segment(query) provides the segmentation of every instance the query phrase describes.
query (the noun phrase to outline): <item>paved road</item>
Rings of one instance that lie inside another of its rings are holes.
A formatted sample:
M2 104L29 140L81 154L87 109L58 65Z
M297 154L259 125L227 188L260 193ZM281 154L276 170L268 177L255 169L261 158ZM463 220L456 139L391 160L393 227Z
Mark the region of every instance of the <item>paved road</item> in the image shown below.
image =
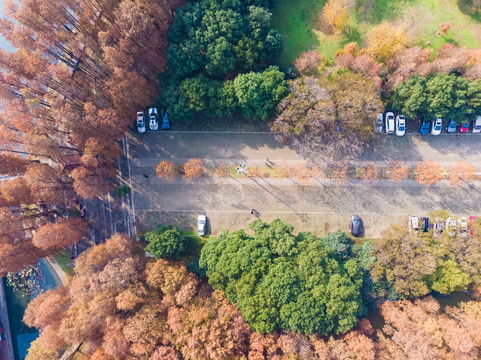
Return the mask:
M202 212L208 215L213 235L224 228L232 229L246 226L253 218L249 211L254 208L259 211L263 219L268 220L278 217L295 225L297 230L304 229L322 233L340 228L347 230L349 214L358 213L364 218L367 237L376 236L391 223L402 220L410 214L424 214L437 209L443 208L461 216L480 212L481 183L476 183L470 187L455 188L444 185L429 187L421 186L413 181L396 184L381 180L370 184L365 182L353 181L346 186L339 186L328 180L312 180L309 188L301 188L295 179L274 179L270 178L244 179L206 177L190 182L179 179L170 184L155 178L155 165L162 159L171 159L179 163L193 157L204 159L207 164L221 164L232 165L241 162L250 165L263 165L266 157L275 162L283 160L291 164L305 160L292 149L277 142L272 134L266 133L230 134L208 133L175 133L161 132L145 134L138 138L130 138L129 145L130 163L134 194L134 206L137 223L143 229L158 223L172 223L186 229L194 228L196 215ZM461 160L468 160L481 170L481 137L457 135L452 136L424 137L414 135L401 138L382 135L380 148L365 151L360 160L388 162L393 160L416 161L427 159L441 161L446 164Z

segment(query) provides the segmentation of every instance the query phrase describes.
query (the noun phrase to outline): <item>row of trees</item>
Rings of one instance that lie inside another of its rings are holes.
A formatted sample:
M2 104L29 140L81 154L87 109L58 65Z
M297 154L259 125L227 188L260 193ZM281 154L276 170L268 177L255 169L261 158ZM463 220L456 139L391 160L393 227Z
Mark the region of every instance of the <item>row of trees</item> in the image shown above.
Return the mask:
M0 53L2 112L1 116L0 143L5 151L23 151L29 155L56 160L59 155L73 152L91 155L101 162L112 163L119 151L100 151L119 148L114 141L124 133L136 111L152 103L158 91L157 73L166 68L167 32L172 19L172 9L181 3L176 1L152 0L131 1L82 0L78 1L62 0L54 4L49 1L35 1L9 2L4 7L5 18L1 21L0 32L17 49L10 53L2 49ZM67 135L71 139L69 147L65 142ZM86 176L75 180L79 182L90 178Z
M186 161L182 166L178 166L174 161L162 160L156 167L156 173L157 177L161 178L165 178L169 182L175 181L174 180L182 171L186 179L192 180L198 178L203 175L204 172L203 161L200 159L193 158Z
M481 79L470 81L463 77L453 74L448 74L438 73L425 78L415 75L411 76L405 83L401 84L396 88L393 99L393 107L400 110L408 117L415 117L422 112L430 118L455 118L458 124L469 121L476 114L481 110Z
M260 119L266 121L278 103L287 95L288 91L287 83L284 79L284 74L274 65L261 72L253 72L237 75L235 79L222 81L207 78L203 75L199 75L184 80L173 86L168 86L161 96L172 115L177 119L189 120L194 112L200 112L208 116L215 117L231 116L236 112L241 111L244 116L248 118Z
M80 255L75 262L75 275L69 284L38 296L29 305L23 321L41 330L39 338L32 343L27 359L57 359L66 348L72 351L78 350L90 359L143 358L168 360L223 359L260 359L277 360L295 358L300 360L349 358L358 360L391 359L476 359L481 345L481 303L473 301L462 302L457 306L442 307L431 297L410 301L387 302L381 305L382 327L374 329L367 319L361 319L356 327L344 335L327 338L314 333L309 335L279 330L266 335L253 332L245 321L236 305L229 303L222 293L187 271L184 264L161 259L144 258L142 248L135 248L130 240L120 234ZM226 243L219 256L236 247L244 254L244 262L233 258L237 268L225 260L223 267L232 271L214 279L217 284L233 278L238 279L236 286L228 286L227 293L251 287L261 273L269 276L270 296L279 297L282 293L293 295L300 287L314 286L312 294L319 297L322 293L349 296L345 291L350 281L342 274L331 275L330 282L338 284L333 288L325 288L316 277L319 264L330 265L324 269L335 272L347 268L354 270L348 259L353 250L342 233L337 233L317 241L307 239L314 235L304 233L294 237L285 232L286 227L277 221L269 225L257 222L255 226L264 227L262 234L256 235L258 245L252 248L237 241L232 244ZM317 308L315 303L302 302L303 306L293 313L295 320L302 313ZM255 276L238 280L247 267L258 267ZM306 252L295 255L296 246L290 246L298 238L298 245L310 243ZM370 266L372 257L358 255L359 264ZM268 255L274 252L286 254L270 263ZM297 263L283 261L287 256L304 260ZM304 272L312 274L304 280L298 277ZM303 272L292 270L297 264L302 268ZM252 264L246 260L254 258L260 260ZM317 320L306 317L305 324ZM308 293L297 296L307 300ZM328 316L319 321L332 322ZM269 238L278 239L273 243L269 243ZM346 306L339 303L334 308ZM319 252L330 255L321 257Z
M75 219L63 220L47 226L49 216L54 212L53 205L63 204L66 198L72 198L74 190L80 197L91 198L104 194L105 179L114 178L116 174L114 162L122 151L117 141L125 132L138 110L152 103L159 90L157 74L165 69L168 44L167 31L173 20L174 9L184 1L158 0L60 0L6 1L3 7L4 16L0 21L0 33L16 48L12 53L0 49L0 93L2 108L0 115L0 174L15 177L2 183L0 190L0 210L3 224L1 234L0 273L20 270L56 248L77 242L85 233L85 223ZM80 156L80 164L69 176L60 175L57 160L60 156L74 154Z
M49 224L49 219L56 211L51 205L64 203L66 197L70 199L73 195L71 180L59 176L58 171L47 164L11 155L0 155L0 162L3 173L12 177L3 181L0 186L0 245L0 275L4 276L6 272L15 272L29 265L35 264L40 257L61 247L76 243L86 235L87 225L82 219L62 219L54 224ZM84 171L80 169L71 174L75 178ZM88 189L94 193L97 187L93 186ZM99 175L95 173L95 179L99 180Z

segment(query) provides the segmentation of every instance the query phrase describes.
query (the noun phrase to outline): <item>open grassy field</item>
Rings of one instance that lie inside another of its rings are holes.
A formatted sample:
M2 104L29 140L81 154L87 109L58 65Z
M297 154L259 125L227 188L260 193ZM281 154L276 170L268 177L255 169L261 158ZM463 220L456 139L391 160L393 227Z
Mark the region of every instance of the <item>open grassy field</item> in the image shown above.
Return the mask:
M272 27L280 31L284 36L284 50L278 61L284 65L292 63L303 51L315 48L328 59L333 59L335 51L352 41L357 42L359 47L364 46L368 32L374 26L384 21L388 21L394 24L405 26L417 45L429 46L436 50L445 42L450 42L458 46L465 46L469 48L479 48L481 43L481 23L473 18L480 17L466 15L459 8L456 0L410 0L406 1L386 0L357 0L355 5L351 12L348 24L342 33L326 34L318 30L318 15L327 0L276 0L273 11ZM439 30L441 23L451 21L452 26L447 35L436 35L436 31Z

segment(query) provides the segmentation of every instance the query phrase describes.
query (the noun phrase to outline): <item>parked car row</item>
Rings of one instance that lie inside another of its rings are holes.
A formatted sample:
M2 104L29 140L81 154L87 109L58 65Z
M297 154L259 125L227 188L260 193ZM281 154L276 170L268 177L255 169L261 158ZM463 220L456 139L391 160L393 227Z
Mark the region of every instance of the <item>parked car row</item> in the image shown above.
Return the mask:
M468 232L468 222L466 217L458 217L460 218L448 217L445 221L440 218L435 218L434 223L430 223L430 219L427 217L409 216L408 225L409 231L417 233L420 231L427 232L432 229L434 236L438 237L445 231L450 236L456 236L456 234L461 237L467 236ZM470 224L473 224L474 224L478 216L470 216L469 219ZM469 230L472 235L472 225L471 225Z
M399 114L395 117L393 112L387 112L384 118L384 113L379 113L374 123L374 131L377 133L383 133L383 126L385 126L385 132L389 134L395 133L398 136L402 136L405 134L406 124L406 119L404 115ZM423 113L419 116L420 124L420 129L419 131L421 135L426 135L430 133L433 135L437 135L441 134L443 126L443 119L439 118L432 121L425 118ZM459 132L466 133L471 129L473 134L481 133L481 116L476 116L476 119L471 122L464 122L459 126ZM455 120L452 118L446 122L446 133L454 133L458 131L458 127Z
M159 129L159 116L157 108L151 108L148 110L149 130L155 131ZM137 113L137 118L136 122L137 126L138 133L146 133L146 117L145 112L141 111ZM161 108L161 115L162 121L161 128L165 130L170 129L170 123L167 112L166 112L165 108Z

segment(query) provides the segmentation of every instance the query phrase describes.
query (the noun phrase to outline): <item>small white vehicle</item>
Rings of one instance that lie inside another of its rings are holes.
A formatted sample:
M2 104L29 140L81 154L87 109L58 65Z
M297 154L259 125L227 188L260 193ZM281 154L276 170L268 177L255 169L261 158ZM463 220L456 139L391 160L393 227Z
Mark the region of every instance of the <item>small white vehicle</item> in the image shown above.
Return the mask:
M476 118L473 122L473 128L472 130L473 134L480 133L481 131L481 116L476 116Z
M442 127L442 120L441 118L437 118L434 122L433 120L431 134L434 135L438 135L441 133Z
M404 115L397 115L396 118L396 135L398 136L402 136L405 134L405 130L406 122Z
M468 233L468 227L467 218L465 217L460 217L458 220L459 236L464 237L466 237Z
M139 111L141 112L137 112L137 121L136 119L137 125L137 129L139 133L144 133L146 132L145 115L143 111Z
M394 113L392 112L388 112L387 111L385 120L386 124L386 133L393 133L395 130L395 122Z
M451 218L451 217L446 219L446 231L449 236L454 236L456 235L457 223L455 218Z
M197 231L198 235L202 236L205 235L206 229L206 216L204 215L199 215L198 218L197 227Z
M409 231L412 232L418 233L419 231L419 217L415 216L410 216L409 219Z

